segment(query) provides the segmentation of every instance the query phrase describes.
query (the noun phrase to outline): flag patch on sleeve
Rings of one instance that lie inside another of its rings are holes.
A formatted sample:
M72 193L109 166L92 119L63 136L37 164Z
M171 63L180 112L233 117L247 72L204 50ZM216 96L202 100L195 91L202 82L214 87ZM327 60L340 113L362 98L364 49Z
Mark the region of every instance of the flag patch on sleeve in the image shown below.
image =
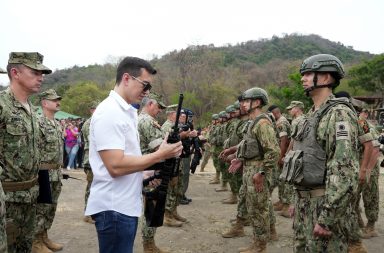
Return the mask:
M336 140L350 140L350 129L349 122L345 121L340 121L342 122L336 122Z

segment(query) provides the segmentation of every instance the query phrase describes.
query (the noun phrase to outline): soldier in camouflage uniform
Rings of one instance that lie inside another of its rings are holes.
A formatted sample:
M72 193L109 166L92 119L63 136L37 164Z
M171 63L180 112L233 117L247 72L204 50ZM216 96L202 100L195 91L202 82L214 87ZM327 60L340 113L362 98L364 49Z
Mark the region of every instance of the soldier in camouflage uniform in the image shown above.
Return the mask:
M202 159L200 167L200 172L204 172L204 170L206 166L207 165L210 158L211 158L211 154L210 150L211 146L210 145L206 140L208 140L209 136L209 129L213 126L211 125L207 126L209 127L204 128L201 132L202 138L207 142L203 143L203 148L204 150Z
M290 140L291 131L291 127L289 122L281 113L280 109L275 105L271 105L268 109L269 112L271 112L276 120L276 127L278 134L279 139L280 153L278 165L278 170L276 176L280 175L283 163L283 159L288 148ZM290 204L291 195L293 194L293 187L277 179L278 185L278 193L279 201L274 204L274 211L281 211L279 214L284 217L290 218L290 216L288 211Z
M154 118L166 107L162 101L162 97L155 93L151 92L148 97L145 97L142 101L142 110L138 117L138 129L140 137L140 147L143 154L148 154L154 152L160 145L165 137L165 133L161 130L161 126L159 124ZM144 216L142 216L141 221L141 226L143 246L145 253L164 252L168 252L161 249L156 246L154 238L156 231L156 227L148 227ZM180 226L183 224L173 219L171 215L167 210L164 215L164 224L170 224ZM145 171L146 176L150 176L149 171Z
M216 143L213 149L212 158L213 156L213 161L215 168L218 168L221 174L221 185L220 187L215 189L216 192L223 192L228 190L227 188L228 180L229 180L228 165L218 157L223 150L224 141L227 139L226 133L227 134L225 130L228 123L228 115L225 111L221 111L219 114L220 122L219 120L220 124L215 129L215 133Z
M39 169L40 157L38 144L40 136L38 120L37 115L32 108L32 104L28 101L28 97L33 94L39 92L43 79L43 75L53 72L42 64L43 60L43 55L36 53L12 52L8 61L7 70L10 81L10 87L0 93L0 165L3 171L0 177L5 192L6 208L6 217L12 220L19 233L15 239L15 244L8 244L8 253L31 252L34 231L36 212L36 203L39 192L39 188L37 184L37 178Z
M177 185L179 178L179 174L178 176L173 178L169 184L169 187L167 192L166 207L167 213L168 213L172 214L173 218L177 220L178 221L185 222L188 220L187 219L179 215L177 211L177 204L178 192ZM176 112L177 104L173 105L167 106L166 112L167 116L167 119L161 127L161 130L165 133L169 133L171 132L176 120Z
M232 173L233 177L240 178L239 190L239 194L237 208L237 213L235 223L231 227L229 231L222 233L222 237L226 238L241 237L245 235L244 231L244 227L246 223L248 218L246 206L246 200L245 196L244 187L242 183L242 178L243 176L242 171L239 170L233 174ZM248 114L240 107L240 103L238 100L233 106L239 110L240 120L235 127L229 138L229 148L225 149L220 155L225 161L230 161L235 157L235 153L237 149L237 146L241 141L247 129L248 119Z
M303 123L299 127L298 133L294 140L293 149L286 154L282 176L288 172L287 181L294 184L296 192L295 200L294 229L294 252L347 252L351 210L353 197L357 190L359 166L358 155L358 128L356 112L346 99L336 99L331 91L340 84L340 79L344 77L344 69L339 59L332 55L322 54L312 56L303 61L300 70L301 78L306 94L312 98L314 105L307 114Z
M253 230L254 241L250 247L238 249L241 252L266 252L267 241L270 239L271 229L271 220L272 206L270 198L270 186L273 170L277 165L279 150L278 144L272 122L268 116L262 112L262 107L268 104L268 96L265 90L256 87L248 90L243 93L240 98L241 107L249 113L249 119L251 119L251 123L247 125L247 131L237 148L236 159L231 160L231 165L229 169L232 172L237 171L242 165L243 169L243 184L246 200L247 212L249 216Z
M210 152L212 156L212 159L214 159L214 155L213 152L214 152L217 140L216 136L216 132L218 128L220 125L220 119L218 114L213 114L211 118L212 118L212 123L209 129L209 130L207 138L208 142L210 145ZM210 180L209 184L219 184L220 182L220 172L219 167L216 166L214 162L213 164L216 171L215 177L211 180Z
M378 182L380 171L380 164L379 159L371 156L370 161L372 162L372 166L368 165L367 170L364 181L361 180L359 185L357 198L355 206L355 212L359 214L360 212L359 203L360 205L360 194L362 194L365 212L367 219L367 223L363 231L362 237L365 239L378 236L378 234L375 230L375 224L378 219L379 207L379 186ZM373 145L377 152L379 152L379 147L380 143L378 141L379 134L376 129L372 124L367 121L369 111L367 109L363 109L359 116L359 124L363 126L363 130L369 128L369 130L372 134L373 138ZM374 157L375 152L374 150L373 155Z
M90 193L90 189L93 179L93 174L89 161L89 137L90 129L91 117L85 121L82 127L81 131L83 136L84 142L84 156L83 160L84 166L84 171L86 175L87 185L86 184L85 195L85 207L87 206L88 198ZM96 109L96 108L99 103L99 101L95 101L91 103L90 107L90 111L91 115L93 114ZM87 215L88 216L84 216L83 221L92 224L96 223L95 222L91 216Z
M1 181L0 184L0 252L2 252L6 253L7 251L7 241L6 226L5 199L5 195L2 186ZM0 74L6 74L7 72L1 68L0 69ZM0 163L0 176L3 170Z
M239 117L240 113L239 109L236 109L234 105L229 105L226 109L226 113L229 114L229 119L226 125L225 132L228 137L224 142L223 146L224 150L238 144L238 143L235 144L230 137L235 131L240 121ZM238 200L237 198L238 196L241 183L242 179L242 175L238 172L233 174L229 174L228 171L229 166L228 163L225 163L225 173L228 174L228 181L230 186L231 192L229 198L222 201L223 204L236 204ZM225 162L224 157L220 156L218 157Z
M51 203L37 203L36 219L35 224L35 236L32 247L32 252L37 253L44 253L54 251L58 251L63 249L63 245L52 241L48 237L47 231L51 228L54 218L57 206L59 196L61 192L62 185L61 180L61 168L63 161L63 130L59 122L54 119L54 114L60 110L60 103L61 97L56 94L55 90L50 89L39 94L43 113L39 118L39 124L42 137L39 144L39 148L41 152L41 156L40 173L44 173L48 170L49 178L49 182L52 200Z

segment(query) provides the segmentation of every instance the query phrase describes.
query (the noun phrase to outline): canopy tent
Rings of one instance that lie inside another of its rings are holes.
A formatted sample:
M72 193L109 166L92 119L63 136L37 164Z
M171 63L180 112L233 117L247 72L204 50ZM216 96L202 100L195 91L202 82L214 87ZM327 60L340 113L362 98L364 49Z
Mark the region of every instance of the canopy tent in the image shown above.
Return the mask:
M57 111L59 112L56 112L54 117L58 120L71 118L72 119L78 119L82 117L75 115L62 111ZM37 106L36 109L36 111L38 114L42 114L42 111L41 106Z

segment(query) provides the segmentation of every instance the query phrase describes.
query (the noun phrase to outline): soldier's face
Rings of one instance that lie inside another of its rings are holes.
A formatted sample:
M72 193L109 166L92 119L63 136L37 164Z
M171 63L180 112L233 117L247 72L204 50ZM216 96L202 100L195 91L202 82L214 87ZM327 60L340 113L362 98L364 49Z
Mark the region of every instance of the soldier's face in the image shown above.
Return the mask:
M60 101L59 99L55 99L53 100L44 100L43 104L44 108L45 108L49 111L54 112L56 112L60 110Z
M251 104L251 101L253 100L249 99L245 99L247 100L243 100L240 102L240 106L243 112L246 112L252 108L250 108Z
M39 92L41 85L43 81L44 80L42 71L35 70L30 68L23 65L22 65L17 68L13 68L11 69L12 75L12 79L16 81L22 88L25 91L29 94L33 94Z

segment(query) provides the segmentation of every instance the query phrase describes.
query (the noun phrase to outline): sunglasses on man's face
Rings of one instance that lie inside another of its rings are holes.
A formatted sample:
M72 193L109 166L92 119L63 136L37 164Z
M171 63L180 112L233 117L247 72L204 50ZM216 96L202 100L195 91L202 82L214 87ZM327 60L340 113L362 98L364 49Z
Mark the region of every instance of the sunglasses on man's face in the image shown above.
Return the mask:
M146 81L143 81L136 77L132 76L133 80L134 79L143 85L143 90L144 92L147 91L151 90L152 86L150 82Z

